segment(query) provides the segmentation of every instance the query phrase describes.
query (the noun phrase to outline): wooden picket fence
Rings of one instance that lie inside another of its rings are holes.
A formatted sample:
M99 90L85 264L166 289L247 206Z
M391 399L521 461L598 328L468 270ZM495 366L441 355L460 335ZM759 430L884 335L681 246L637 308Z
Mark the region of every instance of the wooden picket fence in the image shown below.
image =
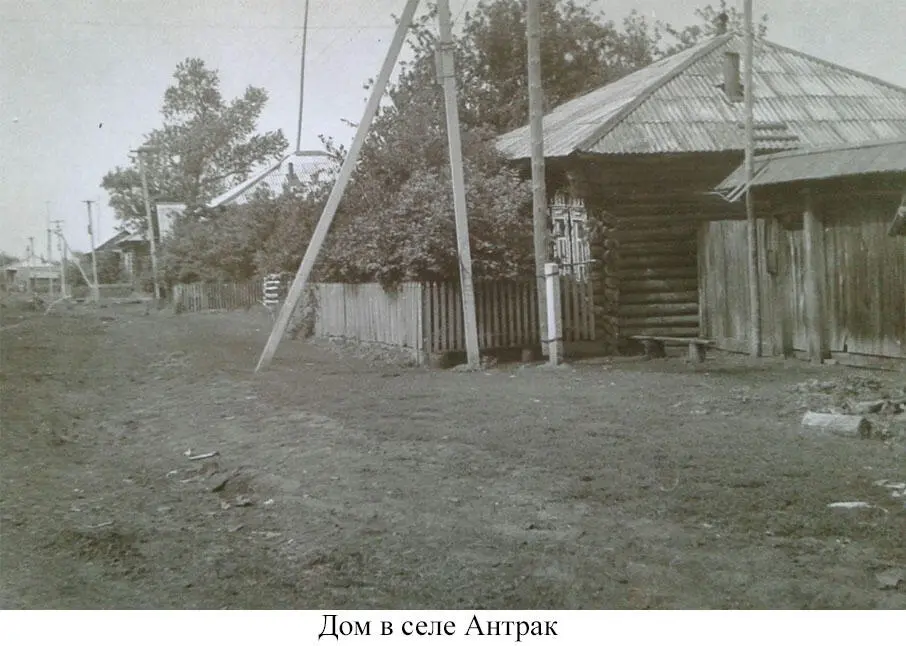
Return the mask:
M321 337L337 337L410 349L421 359L426 353L435 354L465 350L464 320L458 283L412 283L403 283L394 291L387 291L377 284L350 285L336 284L318 284L314 286L317 314L313 333ZM475 284L476 315L480 349L487 350L530 347L539 344L537 291L534 280L482 281ZM593 340L595 328L592 284L564 275L561 279L561 295L564 326L563 337L566 342Z
M318 337L333 337L408 349L421 361L428 355L465 350L464 321L459 282L429 283L409 282L388 291L377 283L359 284L315 283L308 290L308 307L314 314L313 334ZM475 286L476 315L480 349L487 350L531 347L540 344L537 289L534 279L504 281L476 281ZM264 285L261 279L240 283L200 283L175 285L173 292L173 303L177 312L248 309L262 302ZM568 276L560 276L564 342L590 341L595 339L594 298L591 282Z
M475 283L475 297L479 347L483 349L500 349L529 347L540 343L539 330L537 289L534 280L484 281ZM433 353L465 350L464 322L459 283L428 283L423 285L423 327L426 350ZM563 318L563 339L568 342L594 339L594 315L592 286L590 281L579 281L564 275L561 279L561 303Z
M350 284L316 283L310 292L315 300L314 309L315 313L314 335L318 337L335 337L420 351L423 346L422 333L422 286L418 283L406 283L394 291L385 291L380 284Z
M176 312L198 312L216 310L226 310L249 309L262 301L263 285L261 280L251 280L246 282L234 283L204 283L178 284L174 286L173 295L173 305Z

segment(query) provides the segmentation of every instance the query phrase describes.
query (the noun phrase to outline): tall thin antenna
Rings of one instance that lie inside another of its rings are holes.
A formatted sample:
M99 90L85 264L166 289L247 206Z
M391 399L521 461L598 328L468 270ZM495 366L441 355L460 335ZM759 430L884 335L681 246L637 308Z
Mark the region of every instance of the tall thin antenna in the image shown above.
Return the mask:
M310 0L305 0L301 61L298 123L295 152L301 151L301 145L303 117L306 57L308 29L309 8Z

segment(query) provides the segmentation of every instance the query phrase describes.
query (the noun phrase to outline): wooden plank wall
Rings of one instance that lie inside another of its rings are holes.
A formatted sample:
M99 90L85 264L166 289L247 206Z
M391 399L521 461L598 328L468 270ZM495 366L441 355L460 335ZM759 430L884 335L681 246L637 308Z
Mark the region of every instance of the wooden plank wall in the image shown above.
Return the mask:
M887 228L896 209L880 207L863 216L840 213L828 219L825 233L826 285L825 311L828 319L827 331L831 351L887 357L906 358L906 237L892 237L887 235Z
M396 291L386 291L380 284L340 284L318 283L313 285L317 314L314 329L315 337L335 337L410 349L419 353L422 349L422 329L421 325L422 287L419 283L403 283Z
M699 288L701 335L716 341L719 348L737 352L747 351L750 327L747 254L748 246L747 223L737 221L719 221L700 224L699 243ZM781 296L797 308L797 319L801 321L805 305L803 295L794 290L776 293L776 281L767 271L764 253L759 256L763 350L763 354L780 354L781 350L779 328L773 323L773 313ZM794 285L802 285L801 244L798 248L799 258L795 265L795 271L799 272L798 279L790 282ZM765 222L759 221L757 228L759 241L766 240L767 231ZM787 252L785 265L789 266L789 250ZM800 331L804 333L804 323Z
M894 211L878 205L860 208L852 205L831 209L825 204L823 247L825 260L824 293L825 334L830 352L906 359L906 239L886 235ZM702 224L700 236L701 251L700 260L703 334L717 341L719 347L733 351L745 351L748 347L748 281L746 267L747 240L745 223L725 221ZM760 286L762 310L763 353L777 355L782 353L783 311L787 311L793 350L808 351L808 338L805 310L803 230L785 229L775 220L759 221L760 263ZM771 253L776 259L777 274L770 273L768 259Z

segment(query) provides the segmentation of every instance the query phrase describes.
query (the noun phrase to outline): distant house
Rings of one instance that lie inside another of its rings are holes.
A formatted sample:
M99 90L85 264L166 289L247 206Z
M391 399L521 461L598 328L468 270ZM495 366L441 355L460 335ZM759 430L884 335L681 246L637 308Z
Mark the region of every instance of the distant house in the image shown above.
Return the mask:
M336 160L325 152L317 151L297 151L286 156L254 176L216 197L207 204L208 208L215 208L232 204L245 204L261 190L275 196L282 194L285 188L293 186L309 187L314 183L328 179L337 166Z
M804 352L817 361L836 356L844 360L880 358L906 359L906 138L885 141L792 151L758 157L751 190L759 218L759 286L761 306L762 351L766 356ZM751 336L746 263L747 238L745 222L712 222L701 230L700 256L702 331L727 350L747 350ZM729 200L740 201L746 188L744 169L738 168L717 187Z
M61 275L60 264L55 262L48 262L44 259L37 256L34 256L3 266L3 282L8 290L29 291L48 293L54 288L59 290Z
M702 333L699 306L699 229L703 222L744 217L743 205L714 197L714 188L742 162L745 143L741 53L743 37L730 33L718 36L557 107L544 117L543 128L549 192L583 205L587 213L580 227L592 233L586 243L594 289L597 338L613 350L626 346L629 335L650 334L691 337ZM796 148L848 144L906 136L906 89L759 38L755 43L754 84L757 147L762 153ZM531 151L528 126L500 136L496 145L502 154L527 169ZM744 268L745 255L733 260Z
M122 230L94 249L96 254L111 253L117 256L119 260L119 266L125 281L134 283L138 281L149 261L150 255L150 248L147 238L144 233L135 233L128 230Z

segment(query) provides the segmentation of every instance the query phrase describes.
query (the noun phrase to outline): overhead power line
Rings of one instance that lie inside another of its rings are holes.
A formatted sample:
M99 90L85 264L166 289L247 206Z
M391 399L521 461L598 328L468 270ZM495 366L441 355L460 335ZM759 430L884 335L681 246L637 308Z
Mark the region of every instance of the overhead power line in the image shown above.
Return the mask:
M18 18L6 18L5 23L53 25L64 26L79 26L154 29L196 29L249 31L264 30L289 31L297 31L302 29L303 25L288 24L274 25L254 25L250 24L234 25L210 23L175 23L92 21L79 21ZM391 31L397 27L393 24L374 24L364 25L353 24L349 25L309 25L308 30L316 31L382 30Z

